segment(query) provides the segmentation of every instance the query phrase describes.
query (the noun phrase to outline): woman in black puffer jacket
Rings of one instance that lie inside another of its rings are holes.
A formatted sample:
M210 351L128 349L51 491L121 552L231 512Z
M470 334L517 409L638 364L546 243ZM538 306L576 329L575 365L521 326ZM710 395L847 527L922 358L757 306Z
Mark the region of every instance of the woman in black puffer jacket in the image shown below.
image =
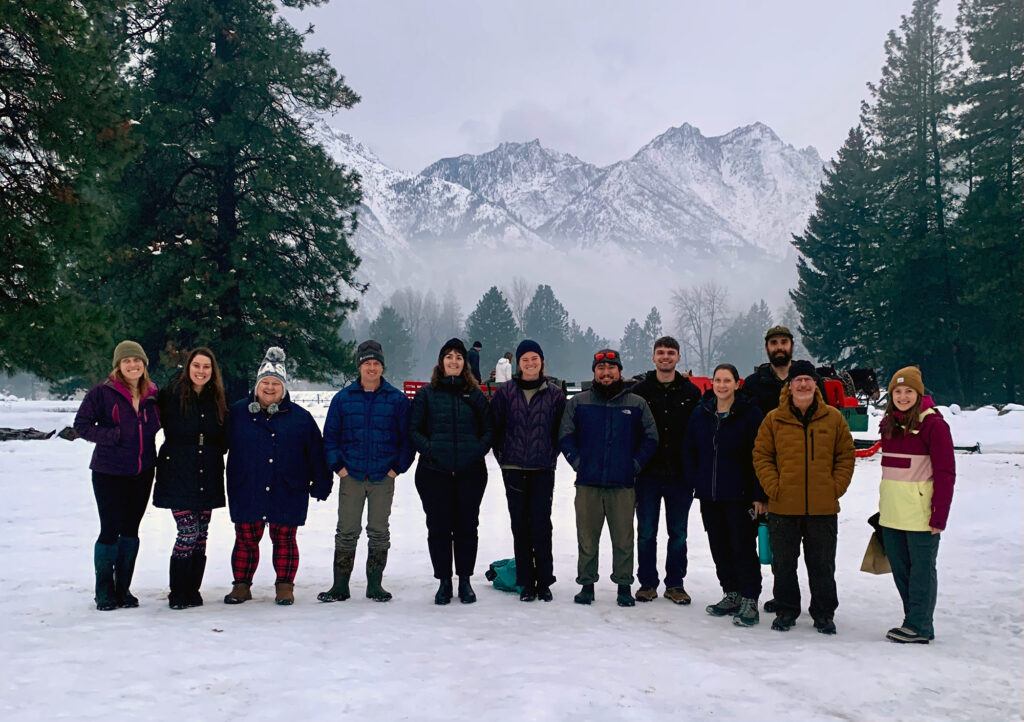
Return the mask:
M170 592L168 599L171 610L203 605L203 601L199 591L206 566L206 540L212 509L225 506L224 477L225 430L227 410L221 374L213 353L208 348L200 347L190 352L182 372L159 394L158 401L166 439L158 454L153 501L155 507L171 509L178 530L170 561Z
M491 446L493 432L487 402L466 362L466 348L460 339L452 338L442 346L430 383L417 392L410 409L410 435L413 445L420 455L415 474L415 482L425 511L428 530L428 545L435 576L441 582L435 597L435 604L449 604L453 590L452 576L453 552L455 571L459 577L459 598L462 603L473 603L477 600L470 583L477 555L479 511L487 481L487 472L484 459Z

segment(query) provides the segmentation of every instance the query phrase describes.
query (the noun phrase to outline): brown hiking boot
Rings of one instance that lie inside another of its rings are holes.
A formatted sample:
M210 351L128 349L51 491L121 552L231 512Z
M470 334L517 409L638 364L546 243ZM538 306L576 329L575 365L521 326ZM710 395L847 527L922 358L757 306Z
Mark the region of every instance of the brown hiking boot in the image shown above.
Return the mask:
M275 584L276 595L275 598L275 604L284 606L291 605L294 603L294 583L281 583L279 582Z
M664 593L665 598L676 604L687 605L691 603L691 598L687 593L682 585L669 588Z
M233 605L242 603L252 599L251 590L251 582L237 581L232 583L232 591L224 597L224 603Z
M649 602L655 600L658 596L656 588L648 587L641 587L634 596L637 602Z

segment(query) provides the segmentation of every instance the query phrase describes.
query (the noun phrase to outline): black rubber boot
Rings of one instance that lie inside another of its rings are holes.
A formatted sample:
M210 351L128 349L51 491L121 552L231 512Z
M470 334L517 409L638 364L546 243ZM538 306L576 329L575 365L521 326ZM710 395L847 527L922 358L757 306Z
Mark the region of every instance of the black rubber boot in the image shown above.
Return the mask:
M439 587L434 598L434 603L437 605L446 605L451 602L453 594L453 584L451 576L440 580Z
M470 576L459 576L459 582L458 595L461 603L466 604L476 603L477 599L476 595L470 584Z
M388 549L371 549L368 553L366 565L367 586L366 597L378 602L386 602L392 600L392 594L382 587L382 577L387 561Z
M120 537L117 546L117 558L114 571L115 583L115 594L118 608L133 608L139 606L139 600L130 592L130 587L133 576L140 543L138 537Z
M553 600L553 596L549 586L540 586L540 584L537 588L537 598L545 602L550 602Z
M595 597L594 588L594 584L586 584L582 586L581 591L574 596L574 602L578 604L589 605L594 601Z
M632 594L630 585L620 584L617 589L617 596L616 601L618 606L623 607L631 607L635 606L635 600Z
M116 609L117 605L115 590L114 571L117 555L117 544L103 544L97 541L94 546L94 563L96 583L94 600L97 610L106 611Z
M351 574L353 569L356 549L335 549L333 570L334 574L332 587L328 590L317 595L317 599L322 602L330 602L343 601L349 599L351 595L349 585Z
M190 557L183 558L172 556L170 560L169 579L170 592L168 596L169 609L180 610L188 607L188 595L191 585L191 567L192 561Z
M205 553L201 554L193 553L191 557L190 580L186 603L188 607L195 607L202 606L204 601L200 593L200 589L204 576L207 559Z

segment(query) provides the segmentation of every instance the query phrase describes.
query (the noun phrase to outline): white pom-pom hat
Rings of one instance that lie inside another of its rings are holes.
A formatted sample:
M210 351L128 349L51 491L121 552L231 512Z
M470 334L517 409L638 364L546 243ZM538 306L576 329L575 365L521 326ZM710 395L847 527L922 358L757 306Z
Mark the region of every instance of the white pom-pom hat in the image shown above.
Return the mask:
M279 379L286 387L288 383L285 362L286 357L284 351L280 347L274 346L268 349L258 371L256 379L257 385L264 377L271 377Z

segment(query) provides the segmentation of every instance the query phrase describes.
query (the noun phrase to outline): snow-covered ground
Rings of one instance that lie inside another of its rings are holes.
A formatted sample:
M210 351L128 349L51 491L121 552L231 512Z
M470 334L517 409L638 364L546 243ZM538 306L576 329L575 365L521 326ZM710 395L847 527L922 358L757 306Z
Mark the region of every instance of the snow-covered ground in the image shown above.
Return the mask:
M958 444L982 443L983 455L958 454L958 482L949 524L940 549L936 642L927 646L899 646L884 641L885 630L901 622L900 602L890 576L872 576L858 571L877 500L878 458L860 460L840 515L838 636L816 634L806 613L790 633L772 632L767 614L754 629L739 629L702 611L720 596L698 511L691 511L688 589L695 601L688 608L657 600L628 610L615 607L607 537L603 545L596 604L574 606L576 550L571 473L563 463L558 472L554 509L555 601L529 604L493 589L482 577L488 561L511 556L511 539L501 479L494 464L482 509L476 605L435 607L423 514L410 474L400 477L392 519L392 552L384 583L396 599L381 605L362 598L365 540L361 542L351 601L320 605L314 596L329 585L337 497L312 505L308 524L299 533L301 555L294 607L275 606L268 539L250 603L229 608L219 601L229 589L232 531L226 510L214 512L205 585L206 607L171 612L166 605L167 565L175 530L169 511L150 508L141 527L142 546L133 589L142 602L138 609L98 613L93 606L92 545L99 527L87 469L91 444L61 440L0 442L0 493L8 510L0 527L0 646L0 717L10 720L122 720L519 719L523 720L782 719L849 720L908 719L1021 720L1024 683L1024 546L1022 536L1024 409L1001 416L993 409L949 415ZM0 401L0 426L58 429L72 422L76 403ZM323 419L329 394L313 410Z

